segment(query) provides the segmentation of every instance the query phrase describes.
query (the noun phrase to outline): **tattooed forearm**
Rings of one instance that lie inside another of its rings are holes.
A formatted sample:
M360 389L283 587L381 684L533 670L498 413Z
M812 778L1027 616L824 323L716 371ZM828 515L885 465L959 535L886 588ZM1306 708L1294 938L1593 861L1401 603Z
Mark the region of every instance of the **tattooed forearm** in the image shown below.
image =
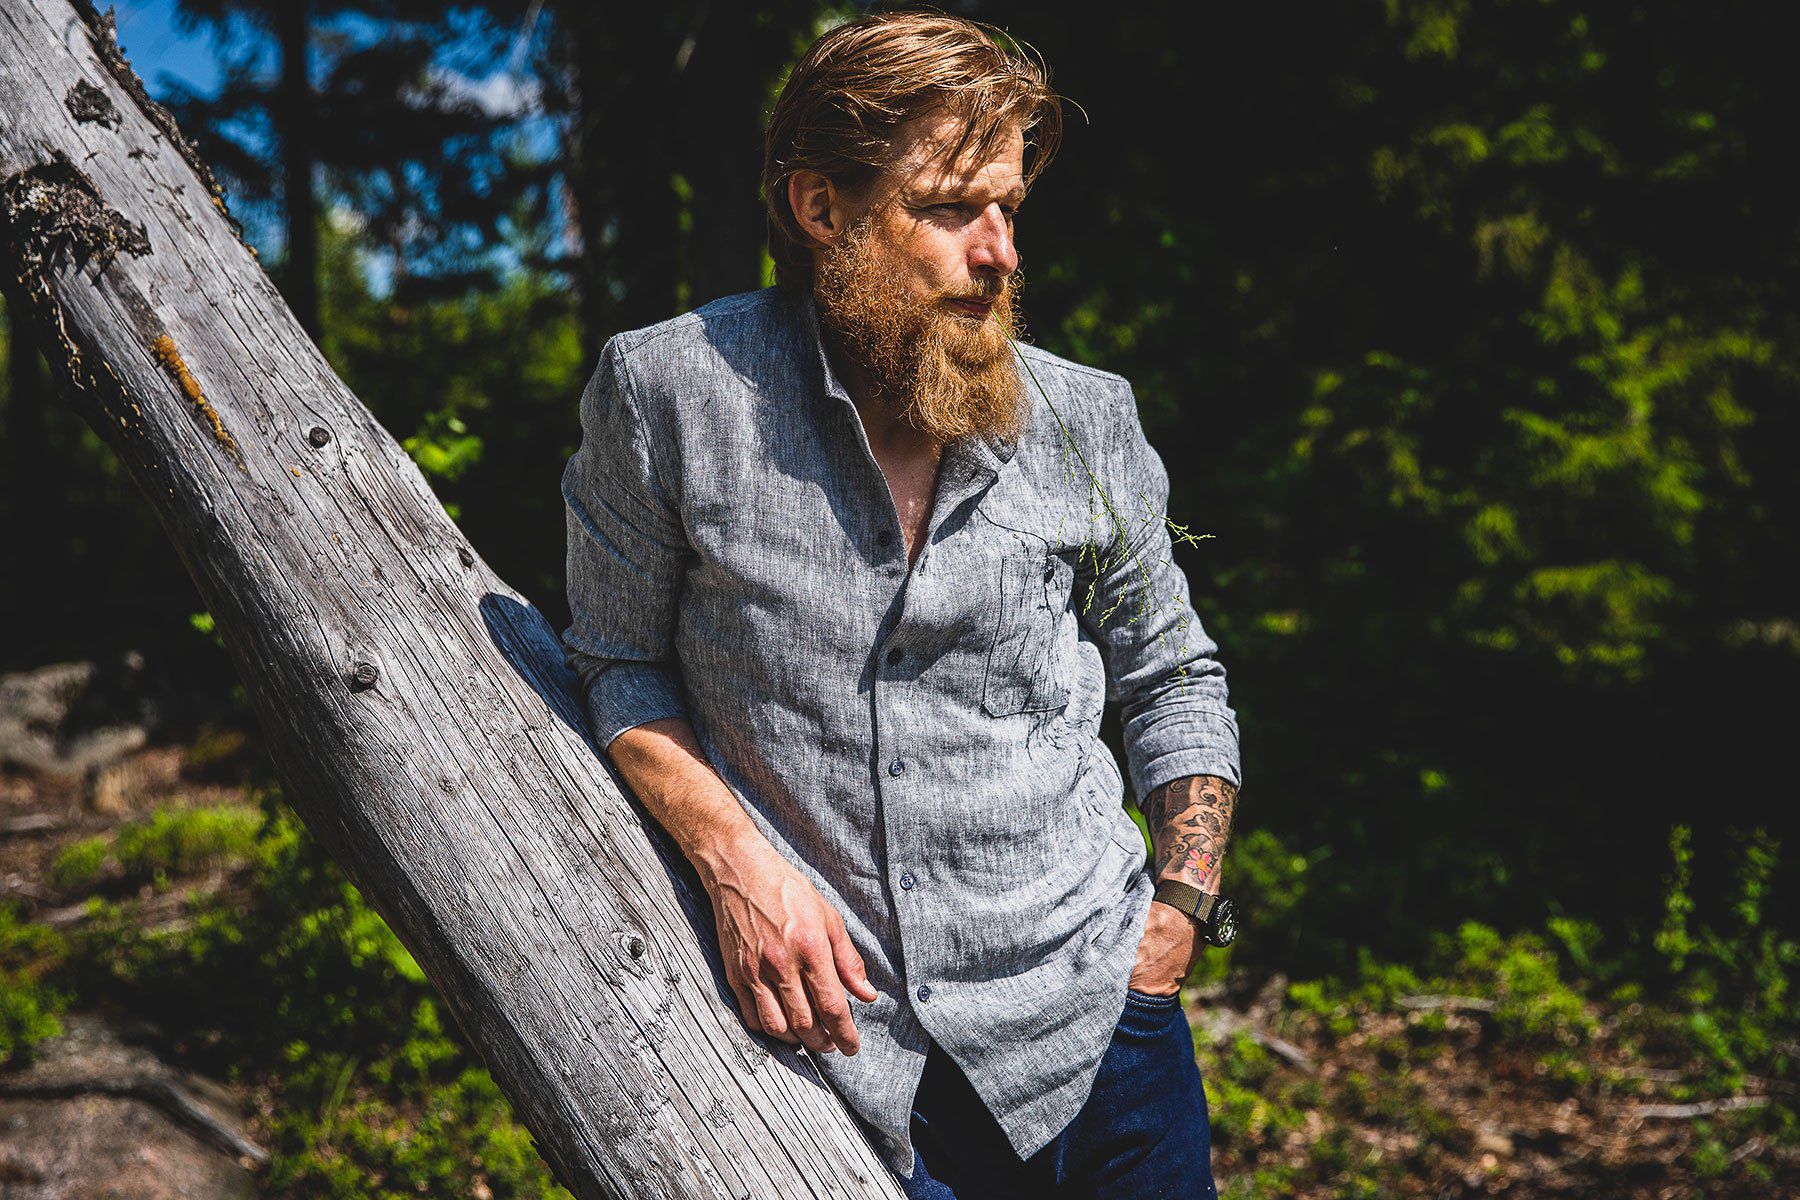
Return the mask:
M1154 790L1141 806L1154 847L1153 879L1177 879L1207 892L1216 892L1225 848L1230 832L1237 788L1219 777L1202 775L1180 778Z

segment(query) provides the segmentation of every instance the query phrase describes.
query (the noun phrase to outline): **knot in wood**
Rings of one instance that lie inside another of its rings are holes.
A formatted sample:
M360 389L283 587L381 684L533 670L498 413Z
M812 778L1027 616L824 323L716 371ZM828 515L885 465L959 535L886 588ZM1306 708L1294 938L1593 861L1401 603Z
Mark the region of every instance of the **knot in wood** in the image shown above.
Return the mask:
M379 671L376 665L370 662L364 661L355 664L348 678L349 685L351 692L359 692L374 687L379 677Z
M330 442L331 438L330 432L322 426L314 426L308 431L307 438L310 445L315 448L322 448Z
M458 557L461 564L465 569L474 567L475 558L472 552L465 546L459 545L457 549Z
M117 129L122 122L122 116L106 92L83 79L72 86L65 98L65 106L76 121L86 123L97 123L108 129Z
M634 932L625 934L619 942L628 956L634 959L642 959L647 952L647 944L644 938L638 934Z

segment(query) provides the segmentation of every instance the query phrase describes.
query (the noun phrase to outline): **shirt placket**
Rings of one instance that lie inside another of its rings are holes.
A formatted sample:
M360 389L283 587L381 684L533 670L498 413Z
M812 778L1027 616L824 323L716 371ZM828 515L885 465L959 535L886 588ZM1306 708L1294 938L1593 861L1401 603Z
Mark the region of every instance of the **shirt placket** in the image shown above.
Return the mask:
M918 663L911 663L909 612L935 601L937 589L962 585L931 569L937 534L946 517L991 485L997 477L997 462L984 443L965 439L947 446L923 546L904 580L895 622L876 654L873 707L877 765L873 782L886 857L887 878L901 951L895 966L905 981L914 1014L929 1031L934 988L942 986L944 964L932 961L925 949L943 942L931 929L956 918L952 899L933 893L931 811L923 801L934 784L931 762L912 748L919 740L910 726L923 719L930 706L912 703L919 678ZM905 549L896 549L904 567Z
M918 800L930 788L930 765L909 748L907 712L922 713L922 707L906 703L919 675L909 659L907 610L918 589L934 589L941 575L929 570L937 535L947 516L995 483L1004 460L992 444L969 436L946 445L923 547L913 565L908 566L905 537L886 477L874 455L859 413L832 367L819 331L816 309L808 299L805 312L814 337L820 375L826 394L846 408L878 496L872 534L877 552L870 559L884 578L901 575L901 591L893 626L874 652L872 785L882 845L886 847L886 880L893 907L898 948L892 966L908 990L902 1000L929 1031L935 977L941 987L943 965L922 952L933 943L929 926L957 917L948 899L935 896L931 888L929 811ZM1013 446L1003 443L999 449L1009 457Z

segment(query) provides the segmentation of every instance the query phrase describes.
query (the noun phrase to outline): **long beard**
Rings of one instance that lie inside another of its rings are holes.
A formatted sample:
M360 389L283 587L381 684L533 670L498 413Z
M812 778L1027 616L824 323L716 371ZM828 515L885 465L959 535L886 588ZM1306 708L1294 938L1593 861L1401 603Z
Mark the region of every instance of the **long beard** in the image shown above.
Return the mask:
M874 238L872 221L853 226L822 258L814 290L821 318L837 331L872 379L880 395L909 424L942 443L969 435L1017 440L1028 412L1012 346L1019 328L1016 272L991 290L918 296L893 266L893 256ZM955 313L944 306L946 298L994 298L988 317L979 320Z

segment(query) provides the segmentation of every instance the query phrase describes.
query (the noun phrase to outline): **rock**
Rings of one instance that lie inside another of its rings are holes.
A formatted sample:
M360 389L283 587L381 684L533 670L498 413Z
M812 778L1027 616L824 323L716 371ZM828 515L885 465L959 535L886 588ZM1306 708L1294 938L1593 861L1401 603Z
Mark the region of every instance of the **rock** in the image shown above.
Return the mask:
M1515 1151L1513 1139L1506 1134L1486 1127L1477 1130L1476 1149L1486 1154L1502 1157L1511 1157Z
M65 1035L39 1044L28 1067L0 1075L0 1194L11 1200L251 1200L255 1193L252 1171L267 1155L249 1139L230 1092L218 1083L170 1066L108 1019L93 1013L64 1014Z
M142 694L143 658L129 652L117 662L103 667L87 661L53 664L30 671L0 676L0 763L13 763L36 773L72 777L95 772L145 744L150 713Z

